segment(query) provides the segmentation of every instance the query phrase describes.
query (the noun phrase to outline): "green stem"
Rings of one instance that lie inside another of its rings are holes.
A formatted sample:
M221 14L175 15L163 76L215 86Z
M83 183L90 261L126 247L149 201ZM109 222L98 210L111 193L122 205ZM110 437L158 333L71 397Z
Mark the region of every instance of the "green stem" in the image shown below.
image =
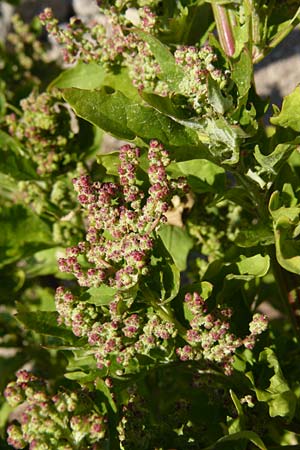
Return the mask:
M212 2L212 8L214 16L220 42L223 49L227 56L232 57L235 51L235 42L232 30L230 18L229 14L225 6L219 5Z

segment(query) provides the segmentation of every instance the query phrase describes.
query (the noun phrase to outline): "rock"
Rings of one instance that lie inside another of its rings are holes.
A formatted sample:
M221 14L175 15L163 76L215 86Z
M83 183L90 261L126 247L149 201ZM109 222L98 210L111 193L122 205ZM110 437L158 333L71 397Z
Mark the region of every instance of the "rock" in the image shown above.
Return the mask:
M10 27L11 17L13 13L14 9L12 5L9 4L4 2L0 2L0 42L3 42L8 31Z
M99 12L99 8L95 0L73 0L73 6L74 12L77 17L79 17L84 21L88 21L94 18L100 14Z
M272 103L280 106L282 102L282 98L292 92L300 81L300 29L297 28L276 48L260 63L256 66L255 73L255 77L256 87L258 94L264 97L270 97Z

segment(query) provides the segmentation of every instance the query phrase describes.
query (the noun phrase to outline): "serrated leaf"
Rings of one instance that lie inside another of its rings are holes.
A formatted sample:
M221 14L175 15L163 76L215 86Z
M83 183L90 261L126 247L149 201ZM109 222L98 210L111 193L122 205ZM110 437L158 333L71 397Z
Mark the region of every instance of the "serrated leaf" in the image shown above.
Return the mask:
M181 105L177 105L170 97L165 97L157 95L152 93L142 92L141 95L142 97L148 104L162 113L172 118L183 119L187 118L187 112L183 109Z
M269 226L258 225L256 226L252 226L245 230L240 230L235 240L235 244L243 248L249 248L254 246L258 244L263 245L270 245L274 243L274 235L271 228Z
M241 259L237 264L237 266L241 275L250 275L256 277L263 277L268 272L270 265L270 259L269 255L262 256L260 253L256 255L251 257Z
M183 175L187 178L188 183L191 187L194 192L221 192L225 191L226 177L224 169L217 165L205 159L193 159L193 160L175 163L180 170Z
M279 171L280 167L284 164L291 154L296 148L299 142L294 142L290 143L278 144L273 151L273 152L268 155L264 155L261 153L258 144L255 148L254 154L255 158L262 168L262 172L267 172L265 173L276 175Z
M90 91L70 88L63 90L63 95L65 99L72 107L77 115L119 138L132 140L139 137L148 141L155 138L169 147L192 146L196 146L201 158L201 152L207 153L206 148L200 144L195 131L188 129L164 115L150 107L144 106L132 100L119 91L115 91L110 88L105 88L95 91Z
M18 204L16 204L9 207L3 207L0 211L0 227L1 231L0 238L0 267L3 267L4 265L17 260L24 256L33 254L38 250L42 248L49 247L52 243L52 234L50 229L45 222L40 219L37 215L33 213L30 209Z
M58 262L58 257L63 251L63 247L55 247L53 248L39 251L30 257L25 260L24 265L25 265L24 270L28 277L34 277L44 275L59 274Z
M279 263L283 268L289 271L300 275L300 242L293 237L294 231L296 227L292 220L286 216L282 216L274 223L274 231L276 252L276 256Z
M43 335L51 336L60 338L68 342L73 342L77 340L77 339L71 331L63 326L59 325L57 321L58 316L58 312L48 311L36 311L32 312L26 311L20 311L15 315L17 321L24 325L27 329L31 330Z
M216 80L215 80L210 76L209 75L207 80L208 96L208 101L209 103L217 113L222 114L223 114L231 108L233 104L232 99L232 97L225 97L221 91L220 87Z
M300 86L297 86L295 90L290 94L284 98L282 107L280 113L276 116L271 117L270 121L272 124L286 128L290 128L295 131L300 132Z
M103 67L96 63L92 62L88 63L89 64L79 61L75 66L62 72L59 76L52 81L48 87L48 90L55 88L72 88L70 87L85 89L89 90L98 88L102 86L106 73Z
M100 378L99 377L95 383L96 389L102 392L108 401L110 406L111 406L113 412L116 413L117 413L117 407L115 402L112 396L112 394L107 385L106 385L104 380Z
M265 363L273 370L274 374L269 380L270 384L265 390L255 388L255 390L258 400L267 403L269 407L269 413L271 417L276 417L278 416L290 419L294 416L296 407L297 399L283 375L277 358L274 352L271 349L267 348L262 352L260 354L259 361Z
M88 373L87 373L80 371L76 371L74 372L69 372L65 373L64 377L70 380L77 381L80 383L84 383L93 382L99 375L99 371L92 371Z
M173 263L173 259L160 238L159 238L156 243L151 259L151 275L147 284L149 289L152 293L151 296L154 295L162 302L170 302L178 294L180 286L180 272L176 265Z
M185 271L187 264L187 257L194 244L193 240L186 231L176 226L165 225L160 228L158 233L162 240L166 248L172 257L177 267L180 271Z
M109 304L113 300L117 290L108 286L104 285L101 286L96 288L91 288L86 291L81 297L81 298L89 303L96 305L96 306L105 305Z
M271 195L269 203L269 209L273 219L274 236L275 240L276 257L280 265L285 269L296 274L300 274L300 242L297 240L300 214L300 206L294 206L288 207L282 206L282 199L279 192L275 191Z
M176 64L174 57L167 47L159 40L152 35L145 32L139 30L137 34L142 37L144 41L148 43L153 54L160 67L161 71L160 78L164 80L168 85L170 89L176 91L180 91L179 86L181 82L185 75L184 70L180 66Z
M245 96L248 92L251 86L251 82L253 70L252 61L251 57L248 50L245 47L233 65L232 72L232 80L236 83L238 90L240 98L241 97Z
M217 119L207 118L199 120L181 120L178 122L188 127L197 131L200 141L209 144L209 149L212 157L203 156L206 158L218 164L230 164L228 165L236 164L239 160L239 147L241 140L247 137L247 134L238 126L230 125L222 115Z

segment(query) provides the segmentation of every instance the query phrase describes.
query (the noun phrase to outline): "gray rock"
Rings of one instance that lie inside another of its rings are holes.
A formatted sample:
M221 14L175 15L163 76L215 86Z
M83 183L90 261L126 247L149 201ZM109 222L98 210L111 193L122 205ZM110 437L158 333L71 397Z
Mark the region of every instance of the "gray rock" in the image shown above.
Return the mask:
M259 95L266 97L270 97L272 103L281 106L282 98L292 92L300 82L300 29L297 28L275 49L260 63L256 66L255 75L256 88Z
M87 21L92 19L99 15L99 9L95 0L73 0L73 8L76 16L81 18L83 21Z
M3 42L10 27L11 17L13 14L14 9L12 5L9 4L4 2L0 2L0 41L2 41Z

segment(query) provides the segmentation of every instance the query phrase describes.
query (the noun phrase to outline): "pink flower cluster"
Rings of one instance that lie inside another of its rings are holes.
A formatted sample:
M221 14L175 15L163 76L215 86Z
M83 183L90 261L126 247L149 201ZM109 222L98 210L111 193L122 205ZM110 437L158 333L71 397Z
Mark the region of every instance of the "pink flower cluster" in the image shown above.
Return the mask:
M88 176L82 176L74 180L74 185L79 201L86 212L88 225L86 240L66 250L67 257L59 260L60 271L73 273L82 287L97 287L103 284L120 289L127 289L135 285L141 276L145 275L148 271L147 267L149 256L154 244L153 233L166 219L164 214L168 209L169 202L175 193L184 194L188 189L184 179L170 180L166 172L166 168L170 161L167 152L157 140L151 140L148 154L149 166L148 172L150 185L147 198L139 185L136 175L139 155L139 149L129 145L123 146L120 151L120 165L119 170L120 184L109 182L92 182Z
M128 311L122 312L118 312L120 304L125 304L122 295L116 293L115 300L110 304L108 312L104 313L103 309L86 303L75 296L69 291L59 286L56 292L56 308L59 314L59 323L70 327L75 335L79 337L87 337L91 349L97 361L97 365L100 369L104 367L109 367L113 358L117 363L125 367L138 355L150 355L152 350L161 351L163 355L167 355L172 351L174 343L172 339L176 336L177 332L173 323L161 319L153 312L148 312L143 318L136 313L132 313Z
M258 335L267 329L267 317L261 314L255 314L249 325L250 334L243 339L235 336L230 330L230 323L227 319L231 318L232 312L230 308L218 308L210 314L207 310L207 306L205 302L197 292L185 295L185 301L187 308L193 316L190 322L190 328L187 332L187 340L191 343L179 348L176 351L180 359L184 361L189 360L198 360L203 359L222 365L226 374L231 374L232 370L232 366L236 349L242 346L251 349L254 347L255 341Z

